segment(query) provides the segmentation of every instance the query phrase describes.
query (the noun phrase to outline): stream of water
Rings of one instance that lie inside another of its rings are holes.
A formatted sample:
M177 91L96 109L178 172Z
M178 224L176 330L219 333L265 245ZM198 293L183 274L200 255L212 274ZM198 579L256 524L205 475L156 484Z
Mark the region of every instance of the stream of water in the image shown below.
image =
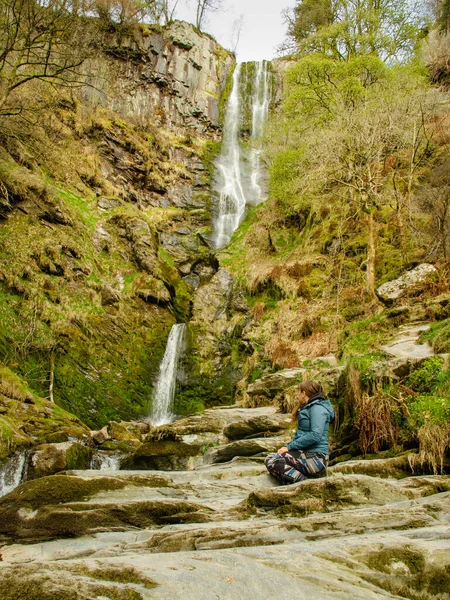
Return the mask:
M265 199L264 180L264 170L261 164L261 151L259 145L267 118L271 96L269 64L266 60L256 63L252 80L249 85L248 78L242 74L242 63L236 66L233 76L232 89L227 105L224 122L222 150L216 162L216 177L213 189L219 198L214 226L214 246L219 249L227 245L245 214L247 204L256 205ZM247 101L250 105L251 115L251 126L250 139L247 147L243 147L240 137L240 130ZM245 98L248 88L252 89L250 99Z
M17 453L11 457L8 461L0 470L0 497L4 496L15 489L22 481L24 475L27 457L25 452Z
M151 415L150 420L153 426L163 425L172 422L175 416L172 411L172 406L175 394L177 373L179 360L183 351L186 331L186 324L174 324L170 332L164 356L160 364L159 373L155 388Z

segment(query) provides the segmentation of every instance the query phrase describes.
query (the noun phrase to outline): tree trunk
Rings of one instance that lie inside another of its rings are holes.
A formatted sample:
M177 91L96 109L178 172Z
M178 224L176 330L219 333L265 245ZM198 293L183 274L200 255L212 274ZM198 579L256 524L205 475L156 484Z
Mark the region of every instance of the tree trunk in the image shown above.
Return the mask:
M50 402L54 403L53 393L54 383L54 374L55 360L54 351L51 351L50 357L50 361L49 388L49 398Z
M367 289L370 296L375 296L375 260L376 254L375 250L374 227L374 222L373 213L369 211L368 218L368 243L367 272Z

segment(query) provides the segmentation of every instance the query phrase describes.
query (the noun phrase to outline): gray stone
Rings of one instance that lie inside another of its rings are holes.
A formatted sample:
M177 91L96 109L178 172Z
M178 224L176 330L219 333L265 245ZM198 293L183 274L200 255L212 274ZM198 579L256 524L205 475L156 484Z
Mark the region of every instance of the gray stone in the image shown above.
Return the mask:
M116 198L103 197L99 197L97 201L97 206L101 209L106 211L121 206L122 202L120 199Z
M438 273L437 269L432 265L424 263L412 270L407 272L397 279L386 283L379 287L376 291L379 298L384 302L388 304L406 295L416 288L418 284L422 284L431 279L437 277Z
M107 430L106 426L104 427L98 431L92 431L91 433L91 437L97 445L101 445L102 444L111 438Z
M419 338L421 333L428 330L430 326L428 323L418 323L406 326L400 327L398 331L398 336L388 344L381 346L381 350L387 354L396 358L402 359L405 361L408 359L424 359L433 355L434 353L433 349L428 342L420 343Z

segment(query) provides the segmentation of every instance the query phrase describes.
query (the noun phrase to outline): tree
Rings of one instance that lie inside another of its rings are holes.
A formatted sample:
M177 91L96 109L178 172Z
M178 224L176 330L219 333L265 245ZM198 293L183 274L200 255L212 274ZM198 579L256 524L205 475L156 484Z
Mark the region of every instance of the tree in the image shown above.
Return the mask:
M175 16L176 10L179 4L179 0L145 0L145 4L147 7L149 15L152 21L159 24L164 25L170 24L174 20Z
M233 21L231 35L231 48L232 52L236 53L245 24L245 18L243 13L238 18Z
M296 40L298 49L301 53L320 52L335 59L343 60L363 54L374 54L386 61L390 61L402 58L413 51L418 28L425 22L421 3L417 0L298 0L294 13L294 18L289 31L291 37Z
M80 69L89 52L87 44L83 44L84 35L79 19L72 12L72 3L66 0L1 0L0 13L0 117L21 113L23 107L14 100L13 96L18 89L34 80L45 81L53 85L66 86L80 84L82 77Z
M197 0L196 15L196 26L200 31L204 25L206 18L208 13L212 13L217 12L221 9L224 3L224 0Z

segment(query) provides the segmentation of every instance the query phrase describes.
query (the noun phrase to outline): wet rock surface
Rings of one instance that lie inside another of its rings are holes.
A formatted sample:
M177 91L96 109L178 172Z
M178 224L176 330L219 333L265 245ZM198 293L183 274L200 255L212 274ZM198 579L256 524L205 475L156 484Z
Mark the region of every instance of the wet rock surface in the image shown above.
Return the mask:
M347 461L329 468L325 477L289 486L280 486L268 475L262 462L267 451L290 438L288 418L269 407L250 409L235 407L208 411L158 428L160 441L153 430L145 436L140 448L165 455L170 443L178 444L181 456L189 450L197 462L188 470L71 471L25 483L0 500L0 534L1 538L0 591L7 600L23 596L24 590L33 589L40 598L102 598L143 600L156 598L223 599L296 598L445 598L448 592L450 555L450 476L412 476L407 454L389 459ZM132 428L126 423L110 428L110 433L119 436ZM244 455L251 446L252 456Z

